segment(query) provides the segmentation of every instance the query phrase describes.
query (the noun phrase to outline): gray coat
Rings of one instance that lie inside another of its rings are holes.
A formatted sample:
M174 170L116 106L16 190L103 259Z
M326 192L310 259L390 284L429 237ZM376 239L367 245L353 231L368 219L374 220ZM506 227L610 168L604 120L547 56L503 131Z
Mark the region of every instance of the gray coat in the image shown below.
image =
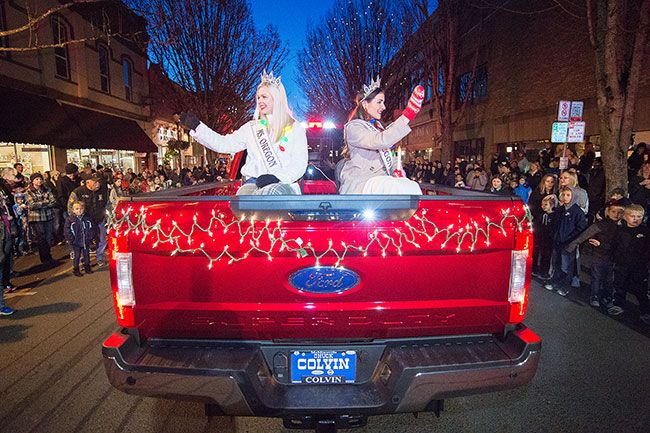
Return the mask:
M344 194L361 194L366 181L376 176L388 176L378 150L389 148L406 136L411 130L408 124L409 120L405 116L401 116L383 131L378 131L367 122L360 119L352 120L345 125L345 136L349 151L349 159L345 163L340 176L341 183L339 193Z

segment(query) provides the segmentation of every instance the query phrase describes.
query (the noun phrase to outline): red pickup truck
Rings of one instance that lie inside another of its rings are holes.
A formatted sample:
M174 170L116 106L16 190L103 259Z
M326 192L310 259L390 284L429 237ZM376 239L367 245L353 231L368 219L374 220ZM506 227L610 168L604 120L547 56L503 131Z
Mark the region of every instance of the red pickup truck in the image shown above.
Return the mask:
M117 321L122 328L103 342L105 366L111 384L126 393L205 402L208 415L228 415L282 417L287 428L327 431L364 425L368 415L429 411L439 413L446 398L512 388L527 383L535 374L541 349L540 338L523 325L530 281L532 235L526 206L517 198L436 186L423 186L423 196L336 196L326 183L315 181L303 186L303 196L233 196L238 183L211 184L147 194L121 201L113 214L110 230L110 275Z

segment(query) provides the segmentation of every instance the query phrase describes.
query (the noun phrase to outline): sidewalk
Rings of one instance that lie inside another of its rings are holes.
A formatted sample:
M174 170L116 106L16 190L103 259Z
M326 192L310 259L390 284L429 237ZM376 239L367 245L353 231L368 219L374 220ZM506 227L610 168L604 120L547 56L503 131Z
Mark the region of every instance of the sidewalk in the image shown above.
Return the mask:
M578 304L586 308L594 308L589 305L591 286L591 274L590 270L592 255L590 248L580 248L580 276L581 288L571 288L565 299ZM627 300L627 306L624 313L618 316L609 316L603 307L595 308L606 316L628 327L645 336L650 337L650 326L648 326L638 319L639 313L638 309L639 305L638 300L633 295L628 295ZM538 283L543 286L545 282L536 278L532 278Z
M14 275L11 279L12 283L19 288L15 292L3 295L5 300L20 296L28 296L34 294L31 290L49 279L72 272L72 262L70 259L68 246L64 244L52 247L52 254L53 258L58 260L59 264L53 267L46 266L41 264L37 251L26 256L14 258L14 262L13 267Z

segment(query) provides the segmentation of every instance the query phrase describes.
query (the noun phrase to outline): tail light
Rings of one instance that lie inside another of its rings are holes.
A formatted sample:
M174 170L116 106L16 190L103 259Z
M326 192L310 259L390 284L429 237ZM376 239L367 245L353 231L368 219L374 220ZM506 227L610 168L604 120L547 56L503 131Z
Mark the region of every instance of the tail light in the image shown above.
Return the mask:
M109 233L109 243L111 263L111 286L113 294L113 298L117 321L120 326L127 327L135 327L135 322L134 317L135 295L132 276L132 254L127 251L127 240L126 236L114 233Z
M509 291L509 295L508 299L511 305L509 323L519 323L524 319L528 302L528 298L530 283L530 270L532 263L532 231L525 229L516 234L515 248L512 252L511 259L511 267Z
M131 307L135 306L135 297L133 289L132 274L132 253L116 253L116 274L117 292L121 305Z

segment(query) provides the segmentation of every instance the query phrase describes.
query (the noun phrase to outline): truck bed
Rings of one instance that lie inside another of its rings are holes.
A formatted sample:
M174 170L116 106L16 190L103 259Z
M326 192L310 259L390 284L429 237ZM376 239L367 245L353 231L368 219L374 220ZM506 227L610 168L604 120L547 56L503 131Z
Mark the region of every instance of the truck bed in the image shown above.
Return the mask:
M146 338L251 339L325 339L398 338L502 332L509 321L512 307L508 298L511 262L517 234L529 233L524 205L512 198L460 191L464 196L449 196L447 189L418 198L395 196L366 196L226 197L202 194L206 188L181 192L145 195L120 204L113 230L113 250L131 253L135 299L131 324ZM319 292L294 286L292 276L298 271L314 268L351 271L359 282L348 290ZM372 217L363 214L372 211Z
M298 196L233 196L238 184L229 182L147 194L121 201L110 221L110 270L116 317L122 328L103 343L104 364L111 384L126 393L205 402L211 414L283 417L285 428L346 428L363 426L368 415L402 412L440 411L444 398L507 389L529 382L535 373L541 350L541 339L523 325L528 299L532 244L528 208L517 198L428 185L423 187L424 196L341 196L323 193ZM304 190L327 192L323 185Z

